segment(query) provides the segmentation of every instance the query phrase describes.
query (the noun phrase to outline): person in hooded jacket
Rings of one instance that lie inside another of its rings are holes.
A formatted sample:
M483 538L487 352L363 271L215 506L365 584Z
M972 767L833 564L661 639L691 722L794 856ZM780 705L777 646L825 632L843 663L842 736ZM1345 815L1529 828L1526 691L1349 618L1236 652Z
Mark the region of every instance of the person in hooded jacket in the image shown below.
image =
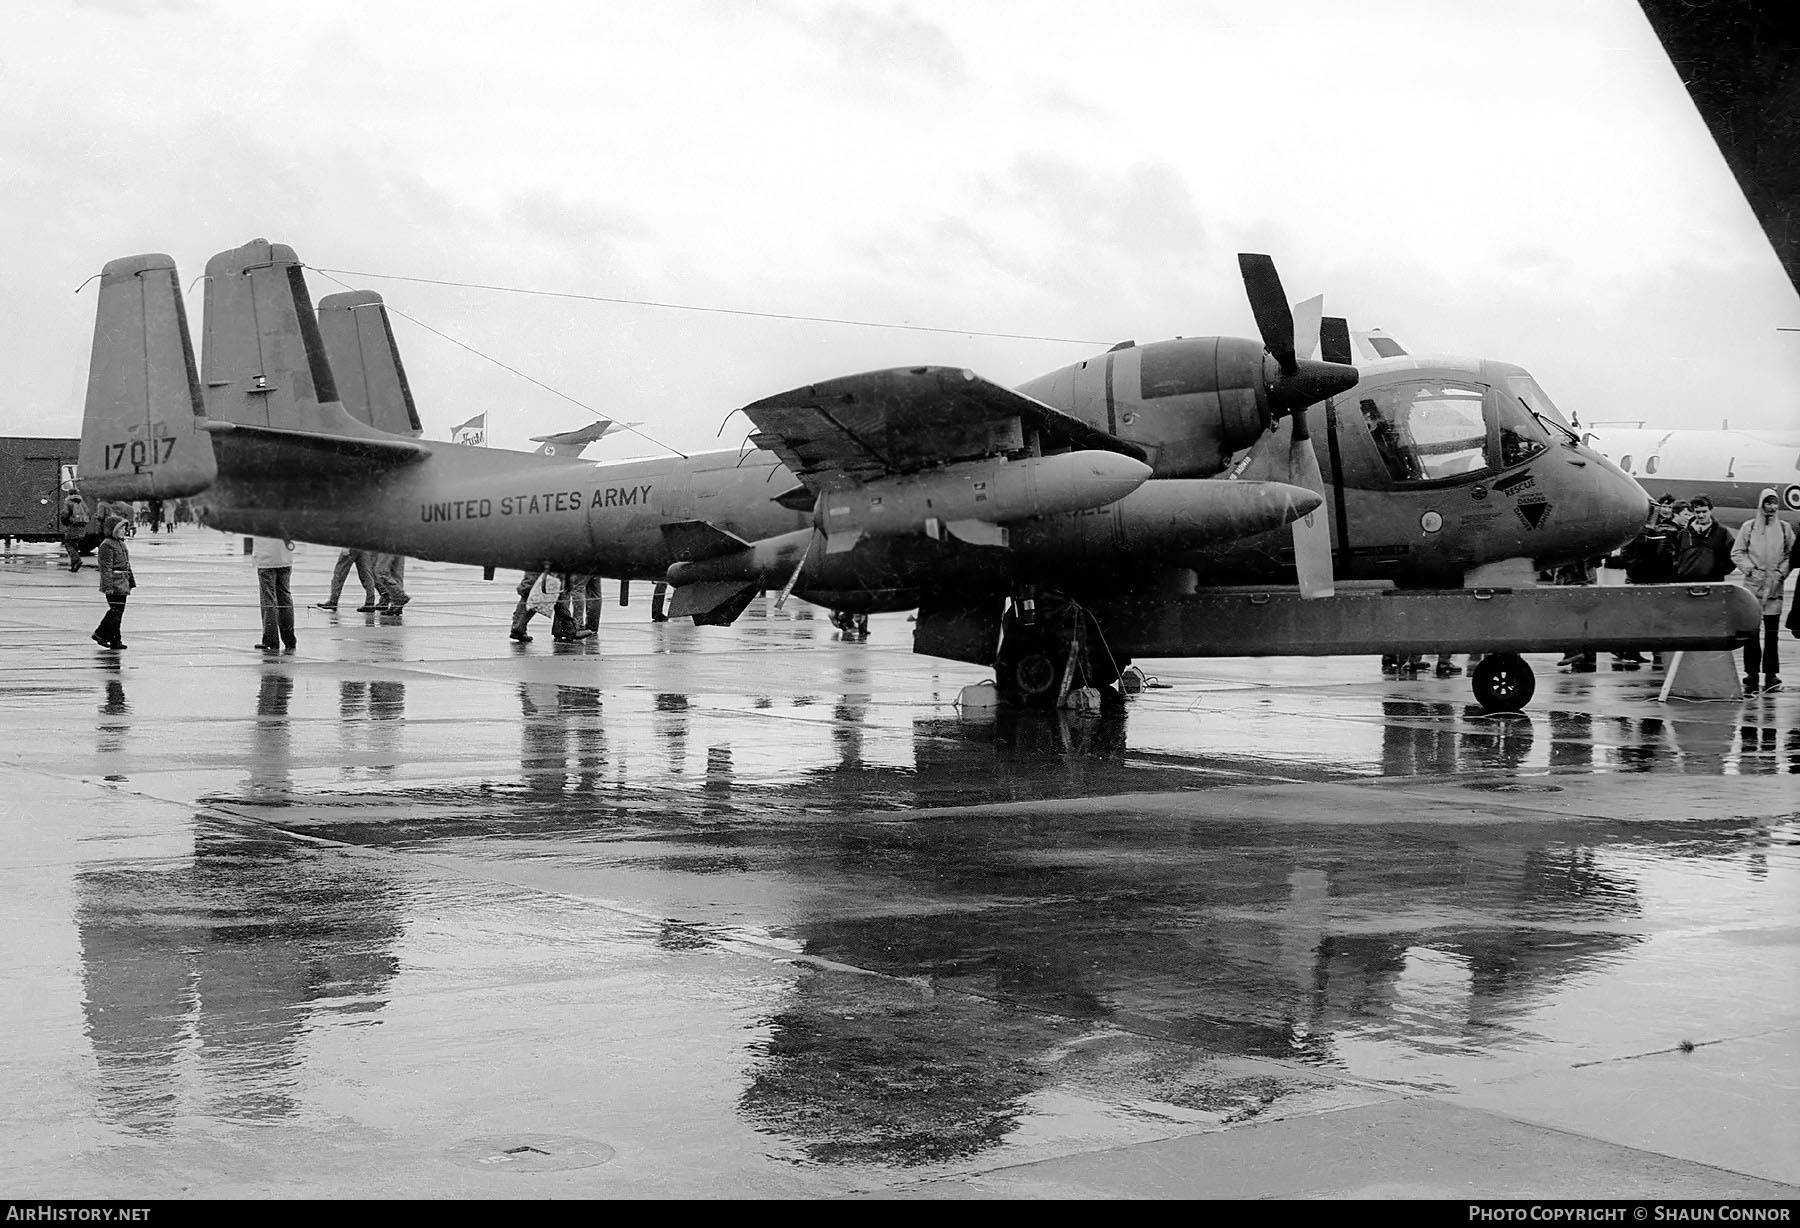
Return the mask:
M99 587L108 604L108 610L90 638L106 649L121 650L129 647L120 640L122 617L129 593L135 588L135 579L125 541L129 525L124 519L115 517L106 521L106 536L98 550L97 556L100 578Z
M1762 635L1747 640L1744 650L1745 666L1744 691L1752 695L1760 689L1766 693L1780 688L1778 641L1784 584L1795 548L1795 529L1779 517L1779 496L1773 488L1764 488L1759 497L1757 514L1739 527L1730 556L1737 570L1737 581L1760 599L1762 616Z

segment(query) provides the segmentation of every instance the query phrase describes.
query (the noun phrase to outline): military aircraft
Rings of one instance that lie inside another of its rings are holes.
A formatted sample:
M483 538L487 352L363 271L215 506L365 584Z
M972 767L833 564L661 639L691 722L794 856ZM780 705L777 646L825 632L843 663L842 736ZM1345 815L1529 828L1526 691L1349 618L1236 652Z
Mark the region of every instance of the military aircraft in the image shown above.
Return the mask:
M607 463L425 442L378 295L331 295L316 317L293 249L259 239L208 262L202 360L197 370L173 261L159 254L112 261L103 270L82 440L81 483L97 499L193 495L216 528L498 568L548 568L670 583L671 615L729 624L758 593L773 590L845 612L916 610L915 651L995 667L1004 695L1017 702L1048 702L1079 682L1110 683L1134 656L1379 652L1415 647L1490 651L1497 664L1474 682L1490 706L1529 698L1530 672L1514 654L1594 635L1594 610L1480 589L1485 606L1390 602L1346 612L1323 597L1309 614L1253 594L1253 608L1195 606L1225 581L1274 577L1321 596L1341 582L1379 582L1386 589L1479 582L1490 565L1525 558L1537 567L1615 549L1641 529L1649 499L1633 480L1580 441L1522 368L1487 362L1357 367L1298 355L1293 315L1268 257L1239 258L1261 338L1199 337L1117 347L1009 390L961 368L922 366L834 378L748 404L756 449ZM1665 612L1645 643L1727 643L1719 617L1670 621Z
M592 423L575 430L531 437L532 441L541 445L535 452L540 455L549 456L562 455L571 458L579 458L590 444L597 442L618 429L635 427L641 423L622 424L608 419L598 419Z

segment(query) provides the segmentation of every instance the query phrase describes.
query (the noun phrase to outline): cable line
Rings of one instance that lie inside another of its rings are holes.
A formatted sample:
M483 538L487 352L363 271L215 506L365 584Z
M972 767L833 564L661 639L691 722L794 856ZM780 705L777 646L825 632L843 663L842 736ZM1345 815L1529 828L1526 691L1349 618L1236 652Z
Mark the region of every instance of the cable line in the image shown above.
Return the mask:
M405 281L414 283L586 301L748 317L965 336L1089 345L1110 345L1108 340L996 332L782 313L675 303L497 285L346 270L319 268L317 272L355 277Z
M606 417L621 429L638 435L654 445L688 460L687 454L657 440L633 426L619 422L610 415L605 415L581 401L434 327L384 301L383 305L391 312L544 390L579 407L596 417ZM337 271L304 265L347 290L357 289L331 275ZM372 274L347 274L351 276L379 276Z

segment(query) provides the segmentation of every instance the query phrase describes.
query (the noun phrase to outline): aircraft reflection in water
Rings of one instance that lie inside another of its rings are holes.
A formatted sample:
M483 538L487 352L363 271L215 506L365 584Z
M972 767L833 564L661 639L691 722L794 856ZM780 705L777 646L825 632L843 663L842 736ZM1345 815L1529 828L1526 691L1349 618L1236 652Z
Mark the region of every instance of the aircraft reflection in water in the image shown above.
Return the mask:
M251 1121L295 1112L291 1073L303 1062L301 1047L308 1032L329 1022L372 1021L399 966L394 950L401 933L400 900L381 867L308 848L279 835L256 837L199 818L191 861L181 866L113 864L77 872L77 928L82 952L85 1025L98 1063L102 1114L119 1125L144 1133L167 1129L174 1118L197 1113Z
M758 449L606 465L412 439L419 419L377 294L330 295L315 313L293 250L260 239L208 262L203 360L196 369L173 262L160 254L112 261L103 272L82 444L81 484L96 499L193 495L216 528L501 568L564 570L671 584L671 615L728 625L764 590L855 613L917 609L914 651L995 668L1002 695L1015 703L1054 704L1076 679L1105 687L1134 656L1271 655L1457 650L1486 653L1473 684L1483 704L1518 705L1530 697L1530 673L1517 652L1582 645L1722 648L1756 620L1736 593L1614 595L1505 587L1457 602L1333 597L1335 580L1460 587L1505 560L1537 567L1603 554L1636 536L1648 506L1642 488L1575 437L1523 369L1491 362L1371 369L1299 356L1294 317L1267 256L1239 256L1260 338L1183 338L1115 349L1009 390L962 369L914 366L830 379L745 405ZM1277 604L1217 590L1239 578L1291 584L1310 601Z
M1532 1015L1569 986L1600 975L1641 941L1634 858L1698 857L1720 862L1719 874L1749 873L1770 834L1734 821L1646 830L1629 824L1323 825L1231 821L1213 812L1203 790L1179 814L1007 812L909 822L842 820L822 848L816 831L805 836L809 881L844 875L839 891L869 900L908 899L906 909L799 922L788 936L815 958L908 979L870 988L868 978L823 968L804 977L767 1025L740 1108L759 1127L792 1139L815 1162L925 1164L975 1154L1000 1143L1048 1087L1105 1089L1107 1099L1164 1106L1186 1120L1243 1121L1321 1087L1219 1060L1229 1055L1272 1057L1417 1087L1444 1086L1451 1072L1538 1040ZM1055 770L1043 744L954 741L957 725L919 725L919 767L898 790L942 798L933 776L1004 775L1010 784ZM1506 761L1514 753L1485 732L1460 745L1433 730L1399 729L1383 747L1396 768ZM747 827L743 834L765 856L771 837Z
M648 844L639 865L694 873L771 873L827 887L813 899L871 901L863 910L805 912L776 934L819 960L888 974L889 981L823 968L803 973L747 1035L742 1117L818 1163L926 1164L979 1153L1007 1139L1046 1089L1093 1086L1202 1121L1246 1120L1317 1093L1323 1084L1231 1064L1230 1055L1269 1056L1400 1085L1439 1086L1457 1069L1539 1044L1543 1008L1631 955L1643 929L1639 868L1702 864L1716 882L1755 873L1775 830L1749 823L1275 824L1221 814L1214 786L1242 783L1244 763L1227 756L1144 752L1129 741L1147 723L1003 717L990 725L920 719L871 701L866 670L849 664L832 691L795 708L831 718L781 722L779 746L758 744L744 717L668 690L639 696L647 719L605 725L594 689L521 686L521 788L451 794L388 784L378 794L328 786L296 796L287 730L304 694L281 668L258 675L256 769L226 802L268 803L262 821L363 844L562 837ZM76 879L87 1018L105 1115L131 1130L158 1131L193 1109L253 1121L300 1112L304 1039L317 1028L376 1020L392 989L408 898L380 859L354 858L201 819L189 862L83 868ZM1710 718L1650 723L1562 713L1550 720L1471 720L1460 705L1397 703L1386 712L1374 767L1395 780L1448 770L1517 785L1522 762L1593 771L1678 762L1711 772L1800 770L1800 742ZM409 735L398 689L339 689L334 699L392 738L368 766L406 761ZM1148 791L1180 799L1174 809L1022 807L958 817L942 807L1030 799L1091 798ZM707 924L672 917L644 935L668 953L703 950L730 937ZM129 746L131 710L116 679L96 690L109 738ZM1312 765L1312 779L1359 779L1363 764ZM395 817L386 834L372 797Z
M297 1111L293 1079L307 1033L328 1022L371 1022L399 965L394 951L401 931L401 897L383 866L201 816L196 817L192 857L182 864L107 862L76 872L76 921L82 953L85 1025L100 1069L99 1094L103 1115L125 1128L150 1134L168 1129L175 1118L195 1113L240 1120L272 1119ZM266 670L259 678L249 772L240 795L221 801L285 805L292 798L288 710L295 684L284 670ZM130 732L130 707L117 680L108 683L102 750L122 750Z

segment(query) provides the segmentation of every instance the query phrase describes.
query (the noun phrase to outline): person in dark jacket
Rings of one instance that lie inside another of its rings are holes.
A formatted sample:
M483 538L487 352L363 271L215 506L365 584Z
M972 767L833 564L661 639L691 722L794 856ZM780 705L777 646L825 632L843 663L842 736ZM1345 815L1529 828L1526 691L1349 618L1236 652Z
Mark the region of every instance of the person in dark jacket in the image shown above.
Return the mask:
M120 640L122 617L128 596L135 586L135 578L124 539L128 528L127 522L117 517L107 521L107 534L98 550L99 586L108 603L108 610L90 638L109 650L121 650L129 647Z
M1691 518L1676 532L1674 552L1674 579L1678 582L1720 582L1733 570L1731 555L1732 535L1713 519L1713 503L1709 497L1703 494L1695 496L1691 503Z
M1659 501L1654 516L1639 537L1625 547L1619 554L1628 585L1661 584L1674 582L1675 539L1678 528L1677 517L1686 515L1690 510L1687 501L1677 501L1665 494ZM1636 670L1644 664L1642 653L1636 650L1614 651L1612 666L1614 670ZM1655 655L1655 665L1661 666L1661 653Z
M61 504L59 517L65 549L68 555L70 572L80 570L83 541L88 533L90 515L86 502L78 490L71 490Z

